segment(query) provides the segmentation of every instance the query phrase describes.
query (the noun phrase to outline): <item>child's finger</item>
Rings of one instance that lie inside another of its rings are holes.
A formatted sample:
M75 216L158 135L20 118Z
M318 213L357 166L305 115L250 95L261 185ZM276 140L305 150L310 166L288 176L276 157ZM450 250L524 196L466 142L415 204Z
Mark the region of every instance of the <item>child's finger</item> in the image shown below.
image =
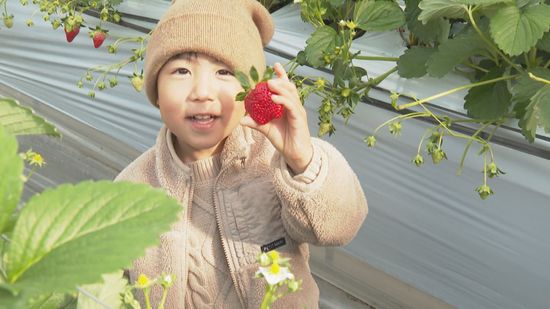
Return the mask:
M240 124L244 126L251 127L249 128L255 129L261 132L262 132L263 128L261 127L264 127L260 125L255 121L248 115L246 115L241 119Z
M277 104L283 105L289 114L290 117L295 118L300 118L304 116L305 114L305 110L302 106L298 106L286 97L278 95L272 95L272 101Z
M286 81L289 81L289 79L286 72L281 64L277 62L274 66L274 71L278 78L280 78Z
M285 81L281 79L276 79L268 81L268 86L270 90L274 93L290 97L294 97L299 99L298 91L295 85L289 81Z

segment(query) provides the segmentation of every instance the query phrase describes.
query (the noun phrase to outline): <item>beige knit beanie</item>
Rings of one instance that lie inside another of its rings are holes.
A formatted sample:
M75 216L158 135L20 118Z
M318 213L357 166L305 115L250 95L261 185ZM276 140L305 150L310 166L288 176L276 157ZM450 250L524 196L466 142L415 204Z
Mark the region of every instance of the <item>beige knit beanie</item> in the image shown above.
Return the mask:
M273 36L274 28L272 19L268 11L256 0L175 0L154 29L147 46L145 61L145 87L148 98L152 104L158 107L157 76L163 66L171 57L184 52L192 52L203 53L221 61L235 70L248 72L251 66L255 66L261 74L265 69L265 59L263 47L267 45Z

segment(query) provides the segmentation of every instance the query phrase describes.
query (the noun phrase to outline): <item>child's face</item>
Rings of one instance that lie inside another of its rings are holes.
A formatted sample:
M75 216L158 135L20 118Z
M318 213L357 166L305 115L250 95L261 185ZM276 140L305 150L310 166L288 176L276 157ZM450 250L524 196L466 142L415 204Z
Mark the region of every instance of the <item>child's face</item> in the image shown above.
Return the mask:
M167 127L176 137L175 149L181 159L185 162L189 162L208 157L221 151L225 140L239 123L245 112L243 102L235 102L235 96L243 89L229 67L209 56L198 54L189 54L173 59L166 63L159 73L157 82L158 92L158 105L160 109L161 116Z

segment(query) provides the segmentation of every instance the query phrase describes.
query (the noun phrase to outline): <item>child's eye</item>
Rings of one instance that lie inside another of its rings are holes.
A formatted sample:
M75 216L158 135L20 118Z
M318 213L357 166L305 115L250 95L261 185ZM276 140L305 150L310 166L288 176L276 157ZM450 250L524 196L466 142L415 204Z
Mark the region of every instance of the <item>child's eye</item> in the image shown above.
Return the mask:
M175 71L176 74L181 74L183 75L188 74L190 73L188 69L184 68L177 68Z
M218 74L226 76L232 76L234 75L233 72L230 71L225 69L222 69L218 71Z

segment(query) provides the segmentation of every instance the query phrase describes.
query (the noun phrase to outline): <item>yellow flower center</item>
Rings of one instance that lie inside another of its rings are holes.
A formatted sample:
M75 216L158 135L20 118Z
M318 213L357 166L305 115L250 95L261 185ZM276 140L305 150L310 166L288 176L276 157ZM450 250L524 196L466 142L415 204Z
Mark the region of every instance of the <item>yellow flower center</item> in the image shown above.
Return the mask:
M276 251L270 251L268 254L269 256L273 262L277 261L280 257L279 253Z
M138 278L137 282L140 286L144 286L148 284L149 280L147 276L143 274L140 274Z
M270 270L270 272L273 274L278 274L280 270L280 267L278 263L276 262L275 262L271 265Z

